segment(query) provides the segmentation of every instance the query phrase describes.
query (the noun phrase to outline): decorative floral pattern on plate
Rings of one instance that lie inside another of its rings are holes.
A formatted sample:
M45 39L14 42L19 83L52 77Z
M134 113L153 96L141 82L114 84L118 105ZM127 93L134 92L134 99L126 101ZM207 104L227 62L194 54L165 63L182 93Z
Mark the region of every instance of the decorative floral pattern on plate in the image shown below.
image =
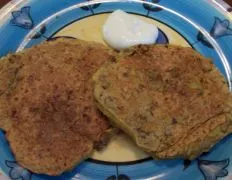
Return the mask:
M214 38L216 39L221 37L226 36L232 35L232 29L230 28L230 24L229 20L226 19L224 20L219 19L221 18L215 17L214 24L210 31L210 35ZM199 32L197 36L197 39L203 43L205 45L211 48L212 48L212 46L208 41L206 37L200 32Z
M55 36L57 37L52 37L47 39L47 41L53 41L60 38L66 38L71 39L75 39L77 38L66 36Z
M229 158L231 158L231 153L229 152L231 148L231 139L226 143L218 145L230 156L222 156L221 152L217 150L210 154L211 160L202 160L207 157L200 156L198 160L194 161L184 161L184 172L177 167L182 165L183 161L175 161L174 165L170 166L168 161L163 164L159 161L147 160L128 165L106 164L101 163L97 164L89 161L85 161L71 172L67 172L60 176L56 177L52 177L40 175L36 175L18 165L15 161L9 161L4 158L10 159L9 154L9 146L6 142L5 136L0 134L1 141L0 152L5 155L0 157L0 159L3 170L12 179L30 180L49 179L71 179L75 180L90 179L124 180L137 179L145 179L143 175L149 175L149 179L153 179L158 171L162 172L163 176L158 178L179 180L188 178L181 178L186 175L192 179L219 180L221 176L228 180L232 180L231 171L228 176L228 171L232 169L229 166ZM141 3L135 4L131 7L131 3L137 3L134 1L126 2L114 1L111 7L110 2L99 2L76 9L74 9L74 13L69 16L55 20L52 25L46 22L38 28L36 32L31 33L29 37L33 45L44 40L53 40L61 37L49 37L59 29L64 27L68 23L74 20L82 19L90 15L95 15L98 13L107 13L113 9L121 8L122 10L129 11L136 14L142 14L150 18L155 18L161 22L171 27L182 35L187 39L194 39L191 43L195 43L197 33L198 33L197 40L206 46L200 46L202 52L210 52L214 59L213 49L209 51L208 47L212 48L212 46L204 35L196 29L192 28L193 34L188 33L189 29L179 24L175 27L175 21L171 21L163 22L159 17L160 13L165 16L166 10L156 6L145 3L148 2L158 4L163 2L170 7L175 11L175 1L171 0L145 0ZM12 12L7 12L11 18L7 24L2 23L0 27L2 34L0 34L0 52L4 55L8 52L17 49L16 45L22 42L25 37L25 33L17 32L21 28L16 28L11 25L20 27L23 29L30 30L39 25L31 18L40 19L42 21L54 14L67 8L65 2L59 0L54 3L50 0L50 4L44 1L36 0L23 1L19 6L12 7ZM207 31L211 36L216 39L232 35L232 31L230 23L226 16L218 16L223 18L214 17L215 15L214 10L205 8L208 2L198 0L194 1L188 0L178 0L178 4L179 8L178 13L186 15L186 19L192 13L196 12L196 19L201 17L197 15L200 6L204 7L205 16L212 20L212 27ZM166 36L166 30L159 31L159 37L156 43L167 43L172 42L172 36ZM68 5L75 7L78 3L92 1L90 0L70 1ZM195 8L185 8L186 6L181 7L184 3L189 5L194 4ZM231 52L228 41L225 37L227 52ZM201 26L208 22L202 22L196 20L195 23ZM231 53L225 53L229 60L232 59ZM215 157L225 160L219 161L211 161ZM15 36L3 37L6 33L13 34ZM67 34L63 34L62 37L73 38ZM220 46L225 45L218 42ZM170 20L175 18L174 15ZM98 178L103 176L105 178ZM38 8L40 13L37 12ZM23 7L20 9L17 7ZM31 11L32 9L36 11Z
M35 32L35 34L30 38L35 39L37 39L44 35L44 34L46 31L46 26L44 25L43 24L37 32ZM47 39L46 36L45 38Z
M230 24L229 20L225 19L226 20L222 20L217 17L215 17L215 21L212 29L210 32L211 36L213 36L215 38L219 38L223 36L225 36L232 35L232 29L230 28Z
M117 176L115 175L113 175L107 178L106 180L130 180L130 179L127 175L121 174Z
M95 3L95 4L81 7L81 9L82 9L86 11L91 11L92 14L94 14L94 9L98 8L100 5L100 3ZM90 1L92 0L88 0L86 1Z
M218 177L224 177L228 175L228 170L226 169L229 164L229 159L224 159L226 160L218 161L201 160L198 160L198 166L201 171L203 174L205 178L205 180L217 180Z
M5 162L6 166L10 168L9 175L10 178L14 180L15 179L30 180L31 180L31 176L32 176L31 172L30 172L27 170L18 165L16 162L12 161L8 161L6 160Z
M11 23L14 25L27 29L32 29L33 25L33 21L30 15L30 7L26 6L28 7L24 7L19 11L13 11L12 14L12 18Z
M168 44L169 42L168 38L164 32L159 29L158 36L157 40L156 40L155 44Z
M184 168L182 169L185 170L192 164L192 161L191 160L187 160L187 159L183 161Z
M148 17L150 12L150 11L155 12L161 11L162 9L162 8L155 6L150 5L145 3L143 3L143 7L148 10L147 15ZM145 0L143 1L151 2L155 4L159 3L161 1L159 0L155 0L147 1L149 0Z

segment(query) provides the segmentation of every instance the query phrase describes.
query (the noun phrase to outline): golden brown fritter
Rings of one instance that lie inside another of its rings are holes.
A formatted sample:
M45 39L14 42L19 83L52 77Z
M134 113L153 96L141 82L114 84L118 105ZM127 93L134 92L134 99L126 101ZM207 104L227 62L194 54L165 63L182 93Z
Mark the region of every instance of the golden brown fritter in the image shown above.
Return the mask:
M14 86L15 82L16 74L19 69L21 65L20 63L14 63L13 61L14 55L8 55L8 56L2 59L2 60L0 58L0 128L2 128L6 130L10 127L11 123L12 122L7 120L10 118L8 118L6 113L3 112L7 112L8 104L8 102L4 100L3 95L5 93ZM7 61L3 60L4 59L8 59Z
M21 53L10 55L2 59L1 67L0 92L1 117L0 122L1 127L6 131L6 135L16 159L22 166L36 173L53 175L57 175L71 168L89 155L95 145L99 144L105 133L109 128L109 124L105 117L95 108L92 91L93 89L91 77L98 67L111 58L111 56L108 49L102 45L97 43L66 39L59 39L55 41L46 42L26 50Z
M94 95L100 110L115 124L126 132L135 140L136 144L157 159L163 159L179 157L190 159L194 159L203 152L208 150L217 142L228 134L232 132L232 99L226 83L223 77L209 59L202 56L190 48L185 48L176 46L158 45L154 46L140 45L124 51L118 56L116 62L106 63L94 76L95 84Z

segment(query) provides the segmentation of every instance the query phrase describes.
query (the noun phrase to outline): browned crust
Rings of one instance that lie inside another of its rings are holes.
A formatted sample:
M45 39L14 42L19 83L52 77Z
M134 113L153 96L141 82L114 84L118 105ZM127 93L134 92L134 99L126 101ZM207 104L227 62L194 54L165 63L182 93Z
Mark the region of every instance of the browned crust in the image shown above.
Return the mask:
M203 152L209 150L213 145L232 131L231 107L232 107L231 95L223 77L209 59L202 56L190 48L185 48L176 46L158 45L154 46L140 45L122 52L117 58L117 62L105 64L94 76L95 84L94 95L100 110L112 121L120 128L126 132L136 141L137 145L153 155L156 159L163 159L179 157L193 159Z
M91 79L92 75L100 65L109 60L111 56L108 49L102 45L97 43L91 43L79 40L59 39L58 40L44 43L26 50L20 53L10 55L2 59L1 62L0 91L1 92L0 99L1 107L0 116L5 118L0 118L0 127L4 129L14 154L19 164L33 172L52 175L57 175L71 168L78 163L84 158L89 155L93 148L93 145L99 143L110 126L106 119L95 107L92 92L93 88Z

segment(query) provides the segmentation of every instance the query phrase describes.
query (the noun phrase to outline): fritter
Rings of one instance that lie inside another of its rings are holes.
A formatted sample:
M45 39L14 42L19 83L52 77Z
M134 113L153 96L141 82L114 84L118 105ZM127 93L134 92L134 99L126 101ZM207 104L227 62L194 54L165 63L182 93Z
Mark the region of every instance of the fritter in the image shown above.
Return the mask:
M115 125L129 134L139 147L150 154L156 159L164 159L179 158L194 159L203 152L207 151L216 143L228 134L232 132L232 101L231 94L223 77L210 60L204 57L192 49L170 45L140 45L121 52L114 62L106 63L94 76L95 83L94 94L98 107Z
M0 125L6 132L6 136L8 140L16 159L20 165L36 173L52 175L58 175L65 171L70 169L90 154L94 147L99 145L109 129L110 126L105 116L98 111L94 104L93 97L92 75L100 66L111 58L110 51L104 46L97 43L68 39L59 39L54 41L46 42L23 51L24 52L9 55L1 60L0 79Z

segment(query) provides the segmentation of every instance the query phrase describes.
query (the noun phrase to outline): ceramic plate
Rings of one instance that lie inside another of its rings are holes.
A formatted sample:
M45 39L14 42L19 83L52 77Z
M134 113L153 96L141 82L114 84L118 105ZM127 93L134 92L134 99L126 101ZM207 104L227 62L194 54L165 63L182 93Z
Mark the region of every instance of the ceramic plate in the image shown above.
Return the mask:
M128 1L120 0L87 1L75 0L48 0L44 1L38 0L19 0L12 1L0 11L0 56L3 56L10 52L20 51L33 45L56 38L63 37L81 39L104 43L101 34L101 28L109 14L116 9L121 9L138 17L146 21L157 25L159 29L159 37L155 43L168 44L176 44L191 47L207 57L211 58L218 68L224 75L231 90L232 36L231 21L232 19L230 14L215 8L209 1L199 0L156 0L146 1L132 0ZM13 156L3 132L1 130L0 135L0 165L5 174L12 179L33 180L59 179L86 180L90 179L97 180L117 180L146 179L153 180L157 179L174 180L201 180L232 179L232 164L229 163L232 159L232 136L228 136L212 148L210 152L199 157L193 162L181 159L155 161L134 145L134 144L127 136L122 134L113 138L107 148L102 152L94 152L91 157L77 166L71 172L66 172L60 176L56 177L34 174L18 165Z

